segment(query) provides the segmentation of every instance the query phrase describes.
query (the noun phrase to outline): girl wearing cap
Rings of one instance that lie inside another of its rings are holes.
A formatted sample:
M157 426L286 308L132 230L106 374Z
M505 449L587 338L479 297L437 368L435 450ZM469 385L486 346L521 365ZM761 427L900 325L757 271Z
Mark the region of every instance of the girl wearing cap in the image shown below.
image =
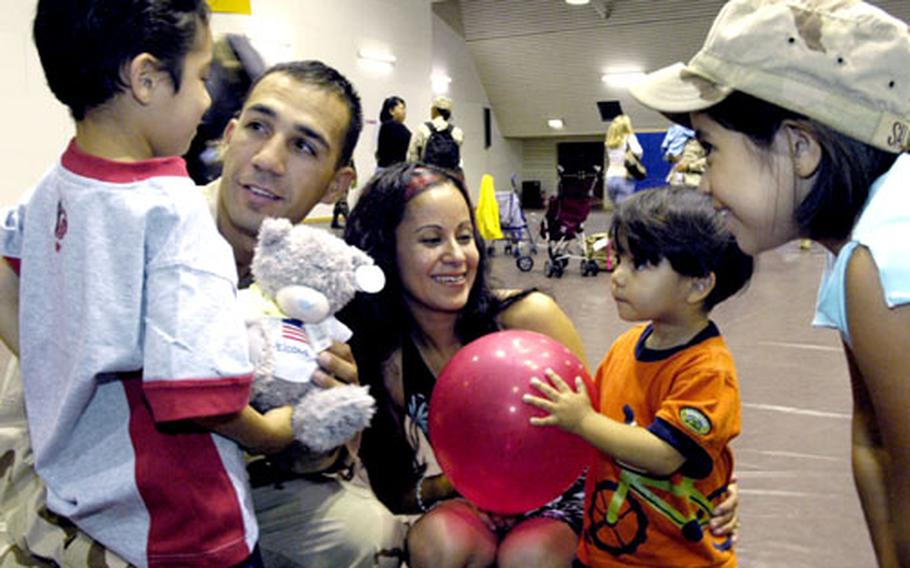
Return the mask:
M654 72L630 90L638 101L675 119L692 125L709 157L700 189L713 197L744 252L756 254L797 238L812 238L831 253L820 287L814 324L840 330L854 391L853 464L855 480L878 559L882 566L906 566L910 560L910 423L905 414L910 405L910 190L910 158L904 153L910 145L910 38L907 24L864 2L817 0L732 0L720 11L701 50L687 65L679 64Z

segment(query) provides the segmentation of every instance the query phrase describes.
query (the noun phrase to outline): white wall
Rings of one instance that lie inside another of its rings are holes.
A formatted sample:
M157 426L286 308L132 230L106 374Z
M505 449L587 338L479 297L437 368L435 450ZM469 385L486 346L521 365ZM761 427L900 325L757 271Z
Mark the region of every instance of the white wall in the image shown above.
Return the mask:
M491 148L484 149L484 129L483 108L490 108L490 103L466 44L461 36L439 17L433 16L433 55L432 62L433 72L447 75L453 79L447 94L453 101L453 112L452 121L464 130L465 141L461 151L467 184L476 202L481 178L485 173L493 176L496 189L500 191L508 190L512 173L520 173L522 156L522 141L515 139L504 139L500 133L495 116L495 112L491 112L492 118ZM427 93L420 106L409 105L409 127L429 119L429 108L433 93Z
M0 20L0 68L3 74L3 86L0 90L0 108L4 109L3 136L0 136L0 170L4 173L0 185L0 205L14 203L23 191L35 184L54 161L58 158L74 131L67 109L54 98L46 84L35 47L30 36L36 2L17 0L3 2L3 16Z
M433 13L427 0L278 0L252 0L253 16L214 14L213 33L246 33L269 64L288 59L321 59L346 75L356 87L363 101L365 128L354 154L362 186L375 167L374 153L379 111L383 98L395 94L407 100L409 108L408 125L412 129L427 119L432 98L430 76L433 69L445 70L452 79L450 94L455 103L455 119L465 132L466 142L463 150L467 179L475 197L481 175L488 172L496 177L497 187L507 188L509 176L520 169L521 142L503 140L494 124L493 146L483 150L483 106L490 106L463 39ZM0 142L0 159L5 181L0 185L0 204L12 203L27 188L33 185L61 152L74 130L66 110L47 89L30 33L36 0L5 2L5 17L0 20L0 66L5 74L4 88L0 90L0 102L7 111L5 134ZM393 53L397 60L392 70L380 70L363 64L356 55L363 48ZM329 206L317 208L313 216L328 216Z

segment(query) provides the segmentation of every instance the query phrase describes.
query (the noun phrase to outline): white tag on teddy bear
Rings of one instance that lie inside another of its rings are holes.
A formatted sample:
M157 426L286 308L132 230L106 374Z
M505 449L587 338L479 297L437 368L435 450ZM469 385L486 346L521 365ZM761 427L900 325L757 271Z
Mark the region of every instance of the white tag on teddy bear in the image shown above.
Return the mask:
M271 318L271 335L274 339L275 364L274 376L290 382L303 383L310 382L312 374L318 367L316 360L317 353L321 350L314 348L313 342L297 320Z
M309 344L317 353L330 347L332 343L332 333L331 324L328 319L318 323L304 323L303 327L309 339Z

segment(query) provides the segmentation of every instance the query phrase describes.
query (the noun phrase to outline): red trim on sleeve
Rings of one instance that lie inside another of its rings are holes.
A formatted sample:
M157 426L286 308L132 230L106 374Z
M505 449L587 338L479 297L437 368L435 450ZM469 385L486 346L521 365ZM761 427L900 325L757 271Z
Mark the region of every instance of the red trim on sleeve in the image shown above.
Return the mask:
M155 421L159 423L187 419L230 414L241 411L248 405L253 374L235 377L214 379L170 380L146 381L143 385L143 393L150 406Z
M130 411L129 431L135 457L135 478L138 489L149 515L149 532L146 548L149 567L165 568L205 568L215 566L234 566L245 560L251 553L246 544L246 532L237 493L225 468L211 433L194 428L158 428L143 393L142 378L135 372L122 380Z
M5 256L4 259L10 267L16 274L18 276L20 275L21 267L21 259L18 258Z
M186 165L183 159L179 157L154 158L136 162L122 162L109 160L86 153L78 148L74 138L65 151L61 159L62 165L68 170L79 175L101 181L116 183L129 183L157 177L171 176L188 177Z

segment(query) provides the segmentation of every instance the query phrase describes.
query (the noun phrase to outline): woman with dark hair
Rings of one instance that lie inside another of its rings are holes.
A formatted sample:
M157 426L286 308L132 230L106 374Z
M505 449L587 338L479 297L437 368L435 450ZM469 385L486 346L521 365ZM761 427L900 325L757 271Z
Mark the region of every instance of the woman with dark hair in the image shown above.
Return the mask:
M492 289L488 285L486 251L476 229L471 202L463 182L448 171L416 162L395 165L372 179L349 217L344 239L370 254L387 275L385 290L375 295L360 295L339 315L355 332L351 343L362 384L368 384L379 405L371 427L364 432L360 454L376 494L394 513L422 513L408 533L409 566L413 568L459 566L571 566L580 527L583 494L580 482L552 503L524 515L506 518L481 511L460 496L439 468L426 438L429 395L441 370L462 346L481 336L503 329L525 329L543 333L563 343L586 363L581 341L571 321L551 298L537 291ZM732 527L732 514L718 521Z
M406 117L406 102L398 96L390 96L384 100L380 114L380 127L377 144L376 156L378 168L385 168L397 163L405 161L407 151L411 136L411 131L403 124Z
M723 6L701 50L689 62L656 71L629 90L642 104L692 124L707 154L707 167L700 188L712 196L743 251L754 255L798 238L812 238L831 253L820 285L814 325L838 329L843 340L853 391L853 473L879 563L883 566L906 566L910 555L910 392L910 196L907 186L910 172L910 100L910 32L906 23L865 2L734 0Z

